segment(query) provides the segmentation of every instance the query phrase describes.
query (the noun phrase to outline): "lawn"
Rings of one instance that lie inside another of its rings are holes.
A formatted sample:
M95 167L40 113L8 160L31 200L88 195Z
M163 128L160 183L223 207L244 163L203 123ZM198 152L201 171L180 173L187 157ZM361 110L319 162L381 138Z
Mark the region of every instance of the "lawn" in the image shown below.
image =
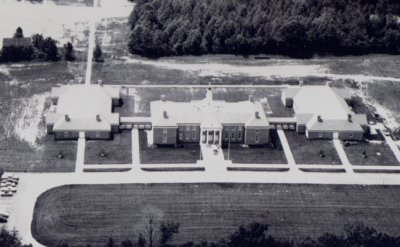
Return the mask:
M117 243L126 238L134 239L143 230L144 224L150 215L154 216L156 222L176 221L180 223L180 232L176 236L175 243L182 243L190 240L197 242L203 240L216 241L235 231L240 224L247 224L255 221L270 224L269 233L279 239L301 240L307 237L317 237L326 232L339 233L345 224L360 221L383 232L398 235L400 228L400 192L397 186L320 185L238 184L120 184L118 185L73 185L54 188L42 194L37 200L32 223L32 234L39 243L48 246L54 246L61 241L65 241L70 246L103 246L108 237L113 237Z
M68 63L64 62L50 63L33 63L4 64L0 66L0 127L0 155L2 158L0 161L0 168L4 168L7 171L41 171L57 172L74 171L75 168L76 142L55 142L52 137L46 135L44 115L48 110L50 106L50 91L52 87L62 84L78 82L83 75L83 68L82 63ZM58 159L58 151L65 152L64 159Z
M343 147L351 164L354 165L380 165L385 166L396 165L400 165L396 159L392 151L387 144L381 143L383 144L369 143L359 143L356 145L351 145L347 147ZM364 158L362 152L366 150L367 158ZM376 154L380 152L380 155Z
M374 83L368 83L367 93L371 98L374 102L378 103L392 113L392 117L400 124L400 102L399 98L400 92L400 83L387 81L388 82Z
M111 140L90 140L86 141L85 158L85 164L132 164L132 139L130 131L122 131L124 132L114 134L114 138ZM103 158L100 154L105 153L105 155Z
M288 164L283 150L282 149L267 147L251 147L245 148L238 145L230 145L229 159L234 163L238 163L245 164L245 163L252 164ZM228 159L228 147L223 148L223 152L225 159Z
M140 160L141 164L164 164L185 163L183 164L196 163L200 159L200 155L201 151L199 145L186 145L183 147L148 147L147 142L147 133L144 131L139 131L140 151Z
M325 164L329 165L336 164L341 164L339 156L332 142L328 140L308 140L304 134L299 134L294 131L284 131L295 160L297 164ZM326 157L320 157L319 154L322 149Z
M46 136L38 139L38 148L31 147L30 145L23 141L14 138L5 140L7 141L0 144L0 168L11 172L74 172L75 170L77 143L76 141L55 141L52 136ZM63 158L58 157L61 151Z

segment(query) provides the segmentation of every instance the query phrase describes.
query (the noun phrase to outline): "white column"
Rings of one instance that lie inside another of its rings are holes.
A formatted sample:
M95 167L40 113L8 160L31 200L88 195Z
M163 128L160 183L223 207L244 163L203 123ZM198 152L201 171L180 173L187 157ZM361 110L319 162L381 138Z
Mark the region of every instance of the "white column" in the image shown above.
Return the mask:
M219 130L219 145L222 145L222 130L223 129Z

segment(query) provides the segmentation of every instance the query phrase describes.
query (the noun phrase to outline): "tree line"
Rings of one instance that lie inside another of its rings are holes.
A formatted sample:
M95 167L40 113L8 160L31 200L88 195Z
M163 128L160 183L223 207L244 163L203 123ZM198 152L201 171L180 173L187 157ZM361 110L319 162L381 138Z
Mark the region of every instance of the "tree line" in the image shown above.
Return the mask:
M73 45L69 41L63 46L63 50L57 47L58 41L50 37L45 37L41 34L34 34L31 38L32 42L32 46L13 46L15 45L7 46L3 46L0 52L0 62L10 62L29 61L33 60L48 61L58 61L62 59L69 61L75 61L75 53ZM14 39L24 38L22 27L18 27L13 37Z
M131 31L128 45L130 53L151 57L190 54L194 55L222 53L247 55L252 54L280 54L292 56L310 56L314 54L356 55L371 53L379 53L400 54L400 2L396 0L280 0L226 0L222 1L214 0L135 0L136 4L130 16L129 20Z

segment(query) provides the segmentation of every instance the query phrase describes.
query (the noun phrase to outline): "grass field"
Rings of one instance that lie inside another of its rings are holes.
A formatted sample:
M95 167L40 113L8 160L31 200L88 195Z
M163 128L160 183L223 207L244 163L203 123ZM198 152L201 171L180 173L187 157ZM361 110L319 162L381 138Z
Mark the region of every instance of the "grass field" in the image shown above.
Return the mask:
M52 87L62 84L78 82L83 76L84 64L80 63L74 63L58 62L56 63L25 63L0 65L0 127L0 157L0 168L4 168L7 171L74 171L75 164L76 142L55 142L51 136L46 136L44 115L48 110L50 106L49 93ZM65 152L64 159L59 160L57 156L59 151Z
M347 147L343 147L349 160L352 165L380 165L384 166L391 165L400 165L388 145L384 144L364 143L360 143L356 145L351 145ZM363 158L362 152L365 150L367 154L367 158ZM376 154L380 152L380 155Z
M114 134L113 140L90 140L86 141L85 158L85 164L132 164L132 139L130 131L122 131L124 132ZM100 153L104 152L105 156L101 158Z
M200 159L200 155L201 151L199 145L186 145L183 147L148 147L147 142L147 136L145 131L139 131L140 153L140 162L143 164L171 164L182 163L186 164L195 163Z
M399 98L400 92L400 83L396 82L385 82L383 83L369 83L366 91L373 100L392 112L392 117L400 124L400 102Z
M53 246L62 240L72 246L85 246L89 243L94 246L102 246L107 238L111 236L118 242L128 237L132 239L143 229L143 223L151 212L156 213L156 219L160 221L173 221L181 223L180 232L176 237L176 242L208 240L215 241L233 232L240 225L256 221L269 224L271 234L280 239L303 239L307 237L317 237L326 232L336 233L341 232L344 224L360 221L381 231L396 235L400 230L400 192L396 186L351 186L329 185L295 185L251 184L131 184L129 185L74 185L55 188L42 194L36 203L32 225L32 233L36 240L47 246Z
M94 0L51 0L49 1L53 2L58 5L78 6L93 6L94 2Z
M240 163L245 164L243 163L254 164L288 164L283 150L275 148L267 147L254 147L244 148L239 145L230 145L229 159L234 163ZM225 159L228 159L228 147L223 148L223 152Z
M285 134L292 152L295 160L297 164L342 164L336 150L332 142L328 140L308 140L304 134L299 134L294 131L285 131ZM320 157L319 154L322 149L326 157Z

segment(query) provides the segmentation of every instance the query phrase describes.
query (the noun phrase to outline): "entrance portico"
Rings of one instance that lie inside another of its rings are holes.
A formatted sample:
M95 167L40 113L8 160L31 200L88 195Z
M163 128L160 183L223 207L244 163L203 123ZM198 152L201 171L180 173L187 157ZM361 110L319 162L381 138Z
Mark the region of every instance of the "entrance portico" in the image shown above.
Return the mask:
M213 118L208 118L201 123L201 138L200 140L201 144L215 145L219 146L221 145L222 133L222 125L217 121Z

